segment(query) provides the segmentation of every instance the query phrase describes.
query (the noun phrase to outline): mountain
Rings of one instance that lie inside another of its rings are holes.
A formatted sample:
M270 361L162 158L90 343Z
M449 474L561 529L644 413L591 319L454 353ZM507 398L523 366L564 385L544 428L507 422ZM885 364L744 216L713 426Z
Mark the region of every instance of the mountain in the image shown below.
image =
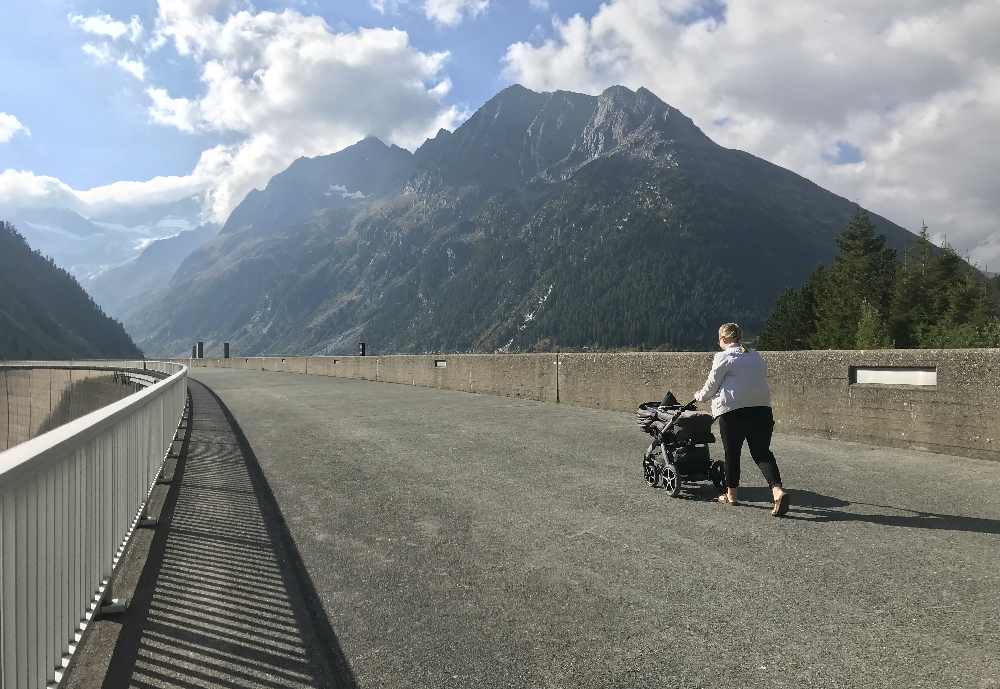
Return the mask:
M264 190L252 190L245 199L232 213L222 229L223 235L250 228L276 228L304 221L320 210L351 207L355 201L380 197L397 191L414 170L413 156L407 150L394 146L388 147L372 136L333 155L311 158L300 158L284 171L272 178Z
M107 270L132 260L151 242L195 227L200 209L192 198L178 202L85 217L75 211L60 207L46 206L0 206L0 216L15 225L33 248L48 256L82 281L87 281Z
M51 260L32 250L13 225L0 221L0 359L41 359L142 357L141 353L126 333L122 325L106 316L69 273L57 267Z
M202 225L192 230L180 232L172 236L152 241L137 257L82 282L87 291L109 315L127 322L133 313L142 309L165 288L181 263L194 251L217 234L218 227L213 225Z
M331 156L299 160L236 208L220 235L186 258L162 297L129 325L145 349L164 354L187 352L193 340L230 341L240 353L335 353L352 351L361 339L375 352L468 351L523 351L581 347L703 349L714 345L718 323L737 319L752 333L760 329L778 295L834 256L837 236L857 210L856 205L779 166L712 142L690 119L645 89L609 88L597 97L566 92L538 93L514 85L495 96L454 132L441 131L412 154L370 138ZM899 250L916 237L874 214L875 227Z

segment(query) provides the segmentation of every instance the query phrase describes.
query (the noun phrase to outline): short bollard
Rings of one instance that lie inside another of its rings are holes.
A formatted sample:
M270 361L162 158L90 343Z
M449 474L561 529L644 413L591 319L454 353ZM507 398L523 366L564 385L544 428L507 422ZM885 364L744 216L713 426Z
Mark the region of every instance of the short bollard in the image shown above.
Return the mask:
M117 616L123 614L127 610L129 602L128 598L113 598L103 600L97 611L97 616L103 618Z

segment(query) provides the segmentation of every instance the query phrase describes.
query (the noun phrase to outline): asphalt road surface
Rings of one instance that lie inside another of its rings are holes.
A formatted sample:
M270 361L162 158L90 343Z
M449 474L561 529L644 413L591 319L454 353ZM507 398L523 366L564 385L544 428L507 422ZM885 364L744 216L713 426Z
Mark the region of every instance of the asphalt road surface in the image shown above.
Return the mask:
M306 576L306 595L339 647L328 651L349 664L349 677L339 685L369 688L508 687L796 687L1000 688L1000 463L788 436L777 436L773 446L794 505L787 519L772 519L766 487L745 450L741 508L714 504L707 484L675 499L642 483L639 459L647 441L628 414L404 386L267 372L194 369L192 375L215 391L241 426L278 504Z

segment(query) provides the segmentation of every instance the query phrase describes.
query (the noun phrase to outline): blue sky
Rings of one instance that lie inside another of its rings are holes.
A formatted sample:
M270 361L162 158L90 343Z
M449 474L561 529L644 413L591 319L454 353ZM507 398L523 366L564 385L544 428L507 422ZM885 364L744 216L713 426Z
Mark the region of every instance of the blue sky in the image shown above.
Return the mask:
M67 16L105 14L124 20L137 14L145 26L152 26L156 15L156 0L4 0L0 32L0 111L14 114L31 129L31 137L16 137L0 150L0 169L14 168L57 177L79 190L127 179L146 179L159 175L184 175L194 167L202 150L226 139L222 136L189 134L149 122L145 86L110 65L99 65L80 51L89 37L70 23ZM379 14L367 0L288 2L258 2L253 6L262 11L289 9L322 16L333 30L351 31L359 27L397 27L407 31L414 46L423 51L450 51L447 72L454 85L449 100L466 110L473 110L509 83L501 74L501 59L510 43L552 34L551 15L592 14L600 4L597 0L581 2L550 0L548 13L532 9L527 0L497 3L489 12L466 20L458 27L439 26L425 17L417 6L403 6L396 13ZM152 79L168 88L174 96L195 97L202 89L197 68L168 46L147 60Z
M1000 43L1000 3L995 0L884 0L878 3L727 0L195 0L3 0L0 14L0 206L55 205L93 217L121 208L157 208L190 197L199 202L204 218L221 222L250 189L260 187L298 157L331 153L370 133L412 149L439 127L454 127L497 91L515 81L538 91L564 89L594 94L613 84L647 88L691 117L713 140L780 164L913 230L925 219L932 230L981 263L1000 266Z

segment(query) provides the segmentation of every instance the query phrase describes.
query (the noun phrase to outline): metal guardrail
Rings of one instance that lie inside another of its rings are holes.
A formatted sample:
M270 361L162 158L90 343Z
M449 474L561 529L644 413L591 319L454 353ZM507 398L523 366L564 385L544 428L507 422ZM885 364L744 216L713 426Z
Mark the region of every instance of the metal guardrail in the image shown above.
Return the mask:
M108 580L145 508L185 410L187 395L187 368L179 363L123 361L89 362L3 362L3 366L70 367L120 371L149 386L121 400L0 453L0 689L35 689L57 685L82 633L103 599ZM167 374L158 380L148 373Z

